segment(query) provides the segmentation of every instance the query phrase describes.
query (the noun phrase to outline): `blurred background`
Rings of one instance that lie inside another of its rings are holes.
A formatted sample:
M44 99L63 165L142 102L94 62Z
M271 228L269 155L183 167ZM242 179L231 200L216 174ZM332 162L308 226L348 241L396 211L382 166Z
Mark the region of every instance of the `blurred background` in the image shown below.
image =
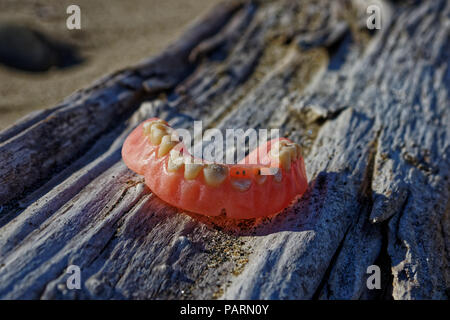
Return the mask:
M78 89L86 86L105 75L128 66L133 65L148 57L159 53L179 36L188 25L212 8L220 0L94 0L0 0L0 130L7 127L29 112L53 106ZM77 4L81 10L81 30L67 30L66 21L69 16L65 11L70 4Z

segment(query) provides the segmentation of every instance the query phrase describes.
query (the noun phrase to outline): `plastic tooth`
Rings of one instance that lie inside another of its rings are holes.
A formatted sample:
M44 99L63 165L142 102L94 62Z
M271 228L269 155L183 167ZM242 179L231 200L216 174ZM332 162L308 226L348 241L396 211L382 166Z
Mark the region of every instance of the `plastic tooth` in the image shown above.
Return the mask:
M291 160L294 161L301 157L302 155L302 150L300 146L298 144L294 143L289 143L285 144L284 148L288 148L290 150L291 154Z
M151 143L155 145L159 145L163 136L166 135L166 132L158 128L152 127L151 132L150 139Z
M276 147L271 150L271 156L278 161L279 166L283 167L286 171L289 171L291 166L291 148L286 147L277 145Z
M170 172L175 172L177 171L182 167L183 163L181 165L175 162L171 159L169 158L167 165L167 170Z
M191 180L196 178L200 172L203 167L203 165L202 164L190 163L186 162L188 163L185 163L185 167L184 178L188 180Z
M280 142L280 148L282 149L286 149L290 151L293 158L295 158L297 152L296 151L296 143L285 141L287 140L283 140L281 141Z
M159 119L151 121L152 126L154 124L158 124L167 125L167 122L161 119Z
M151 134L151 130L152 124L155 122L146 122L143 126L143 131L144 135L149 135Z
M291 161L295 161L297 157L297 150L294 144L289 144L285 146L284 145L283 149L288 151L290 155Z
M161 140L161 141L158 152L158 157L162 157L169 153L172 149L178 142L171 141L171 135L164 135Z
M156 123L158 124L151 125L151 132L150 139L153 145L159 145L161 142L162 138L166 135L167 135L168 128L165 125Z
M174 149L170 151L169 158L167 166L167 170L170 172L175 172L181 168L184 164L184 158L181 156L179 151Z
M219 186L225 180L228 175L228 168L225 166L217 164L207 164L203 169L203 171L206 183L211 186Z
M160 120L155 120L148 122L146 122L143 126L143 133L146 135L151 135L151 129L153 125L158 124L166 126L167 123L163 120L159 119Z
M249 179L231 179L231 183L233 187L239 191L243 191L242 192L246 191L250 188L251 184L251 180Z
M292 161L296 161L299 156L298 149L296 144L293 144L289 147L292 148L291 153L291 157Z
M284 170L289 171L291 166L291 155L290 151L283 147L279 154L279 159L278 157L281 166Z
M290 171L291 163L297 160L301 155L301 147L294 143L290 143L284 140L281 141L274 144L270 152L271 156L279 161L280 166L284 168L286 171Z

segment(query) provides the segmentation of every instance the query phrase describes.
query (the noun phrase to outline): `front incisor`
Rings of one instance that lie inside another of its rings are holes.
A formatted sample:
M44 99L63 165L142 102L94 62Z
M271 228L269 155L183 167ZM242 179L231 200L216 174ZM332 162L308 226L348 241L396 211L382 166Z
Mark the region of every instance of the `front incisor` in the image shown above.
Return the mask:
M202 164L187 162L185 163L185 167L184 178L187 180L191 180L196 178L200 172L202 170L203 166Z
M206 183L211 186L218 186L227 178L228 174L228 169L226 166L217 164L207 164L203 169L203 171Z
M170 152L168 161L167 166L167 170L170 172L175 172L179 170L184 164L184 159L179 150L173 149Z
M158 152L158 157L162 157L169 153L172 148L179 142L173 141L172 142L171 137L170 135L166 135L162 137Z

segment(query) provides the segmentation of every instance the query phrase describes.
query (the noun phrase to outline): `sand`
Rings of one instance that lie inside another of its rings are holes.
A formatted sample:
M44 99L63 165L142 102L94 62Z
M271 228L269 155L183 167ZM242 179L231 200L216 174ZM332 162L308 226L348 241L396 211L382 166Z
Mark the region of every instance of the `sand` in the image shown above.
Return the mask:
M216 0L134 0L130 1L110 0L54 0L34 1L0 0L0 21L30 27L40 31L53 38L77 46L81 55L85 59L83 63L68 68L60 69L53 68L44 72L35 73L18 70L0 64L0 129L4 129L31 111L54 106L76 90L86 86L103 76L157 54L179 37L188 25L200 17L220 1ZM81 9L81 30L68 30L66 26L67 13L66 9L69 4L78 4Z

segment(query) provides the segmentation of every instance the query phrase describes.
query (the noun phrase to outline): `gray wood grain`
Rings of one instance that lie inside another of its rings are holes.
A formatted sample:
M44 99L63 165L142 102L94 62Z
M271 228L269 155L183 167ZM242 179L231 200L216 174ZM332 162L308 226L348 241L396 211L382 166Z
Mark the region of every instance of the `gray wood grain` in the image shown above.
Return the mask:
M365 1L281 1L229 2L215 8L208 16L190 27L182 37L159 56L104 78L85 90L79 91L54 108L33 114L0 133L0 297L10 299L211 299L447 299L450 285L450 171L449 59L450 3L444 0L415 4L383 2L383 28L371 35L365 27ZM143 178L130 171L121 160L120 149L128 133L143 120L154 115L166 119L174 126L191 129L194 120L203 120L204 128L281 128L283 134L304 146L309 189L301 199L274 218L240 221L201 216L175 209L161 201L143 184ZM68 290L66 268L73 263L82 268L82 290ZM375 264L382 269L382 290L368 290L366 267Z

